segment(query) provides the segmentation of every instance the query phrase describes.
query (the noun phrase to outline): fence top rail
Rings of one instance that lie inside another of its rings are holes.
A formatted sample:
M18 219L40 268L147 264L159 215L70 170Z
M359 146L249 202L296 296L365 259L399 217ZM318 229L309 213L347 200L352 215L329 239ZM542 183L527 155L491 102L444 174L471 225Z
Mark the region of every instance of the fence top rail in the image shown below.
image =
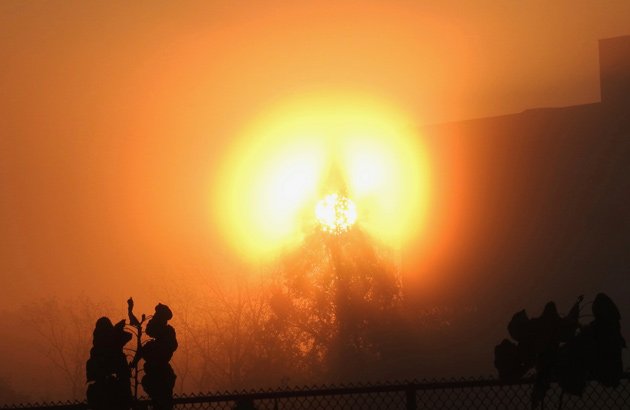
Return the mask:
M253 391L214 393L187 395L181 395L174 398L174 404L188 404L204 402L212 402L231 401L241 399L261 400L266 399L326 396L332 396L391 392L405 392L409 390L417 391L482 387L487 387L517 385L530 385L533 381L532 377L512 382L505 382L494 379L469 379L434 381L405 381L393 383L375 384L368 384L321 386L307 386L282 389L276 389Z
M42 409L51 410L89 410L88 406L86 402L74 402L65 404L55 403L39 403L34 403L17 404L5 405L0 405L0 409L7 410L44 410Z
M471 378L432 380L421 380L403 381L388 383L333 385L296 386L291 388L261 390L255 391L251 390L184 394L175 396L173 400L173 404L188 404L222 402L227 402L245 399L255 400L344 395L397 392L458 389L468 388L499 387L521 385L531 385L534 380L533 376L511 382L502 381L495 378ZM87 402L56 402L54 403L31 403L7 405L0 406L4 410L25 410L29 409L64 410L88 410ZM142 407L150 403L149 399L143 398L136 403ZM622 380L630 380L630 372L624 372Z
M535 381L535 377L528 377L515 381L507 382L492 378L449 379L430 381L405 381L393 383L326 386L312 386L296 387L279 390L270 390L250 391L184 395L177 396L173 401L177 404L189 404L205 402L211 402L232 401L240 399L260 400L267 399L345 395L394 392L441 390L488 387L498 387L522 385L530 385ZM622 380L630 380L630 373L624 373Z

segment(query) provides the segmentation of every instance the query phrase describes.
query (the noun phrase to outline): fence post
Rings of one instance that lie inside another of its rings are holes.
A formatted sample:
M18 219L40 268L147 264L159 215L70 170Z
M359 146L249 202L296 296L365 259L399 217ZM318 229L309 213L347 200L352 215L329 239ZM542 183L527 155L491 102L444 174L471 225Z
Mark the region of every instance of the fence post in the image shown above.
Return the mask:
M416 389L414 385L413 384L409 384L406 389L406 409L409 410L417 410L416 397Z

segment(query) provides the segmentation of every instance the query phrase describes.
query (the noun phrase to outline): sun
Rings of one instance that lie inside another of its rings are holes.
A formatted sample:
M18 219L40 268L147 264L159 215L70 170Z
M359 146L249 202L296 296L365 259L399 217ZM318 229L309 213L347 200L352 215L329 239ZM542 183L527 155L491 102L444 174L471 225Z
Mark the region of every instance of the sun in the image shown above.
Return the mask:
M254 262L272 258L279 252L300 244L304 237L315 229L338 235L356 226L375 240L395 248L402 246L408 238L422 230L426 220L430 193L428 155L416 125L392 104L363 95L342 95L334 92L309 94L293 98L264 111L241 131L241 135L224 155L222 164L216 176L211 204L213 210L212 223L220 227L226 240L237 253Z
M338 235L347 231L353 226L357 219L356 205L350 199L337 193L327 195L317 203L315 210L315 214L320 226L323 231L331 234Z

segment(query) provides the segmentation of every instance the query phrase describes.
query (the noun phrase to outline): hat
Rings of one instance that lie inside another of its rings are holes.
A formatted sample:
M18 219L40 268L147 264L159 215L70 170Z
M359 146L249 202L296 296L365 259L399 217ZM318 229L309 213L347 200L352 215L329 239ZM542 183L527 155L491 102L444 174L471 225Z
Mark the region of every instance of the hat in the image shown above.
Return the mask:
M162 319L162 320L166 321L170 320L173 316L172 312L168 306L160 303L157 303L159 304L155 307L155 311L154 318Z

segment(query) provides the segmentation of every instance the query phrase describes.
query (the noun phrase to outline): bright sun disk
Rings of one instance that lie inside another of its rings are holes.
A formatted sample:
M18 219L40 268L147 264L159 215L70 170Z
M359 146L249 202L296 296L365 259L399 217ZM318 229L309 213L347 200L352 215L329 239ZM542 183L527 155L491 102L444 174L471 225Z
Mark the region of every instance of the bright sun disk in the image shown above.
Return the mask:
M333 193L326 196L317 203L315 211L316 216L323 231L332 234L340 234L349 230L356 221L357 217L356 206L350 199L337 193Z

